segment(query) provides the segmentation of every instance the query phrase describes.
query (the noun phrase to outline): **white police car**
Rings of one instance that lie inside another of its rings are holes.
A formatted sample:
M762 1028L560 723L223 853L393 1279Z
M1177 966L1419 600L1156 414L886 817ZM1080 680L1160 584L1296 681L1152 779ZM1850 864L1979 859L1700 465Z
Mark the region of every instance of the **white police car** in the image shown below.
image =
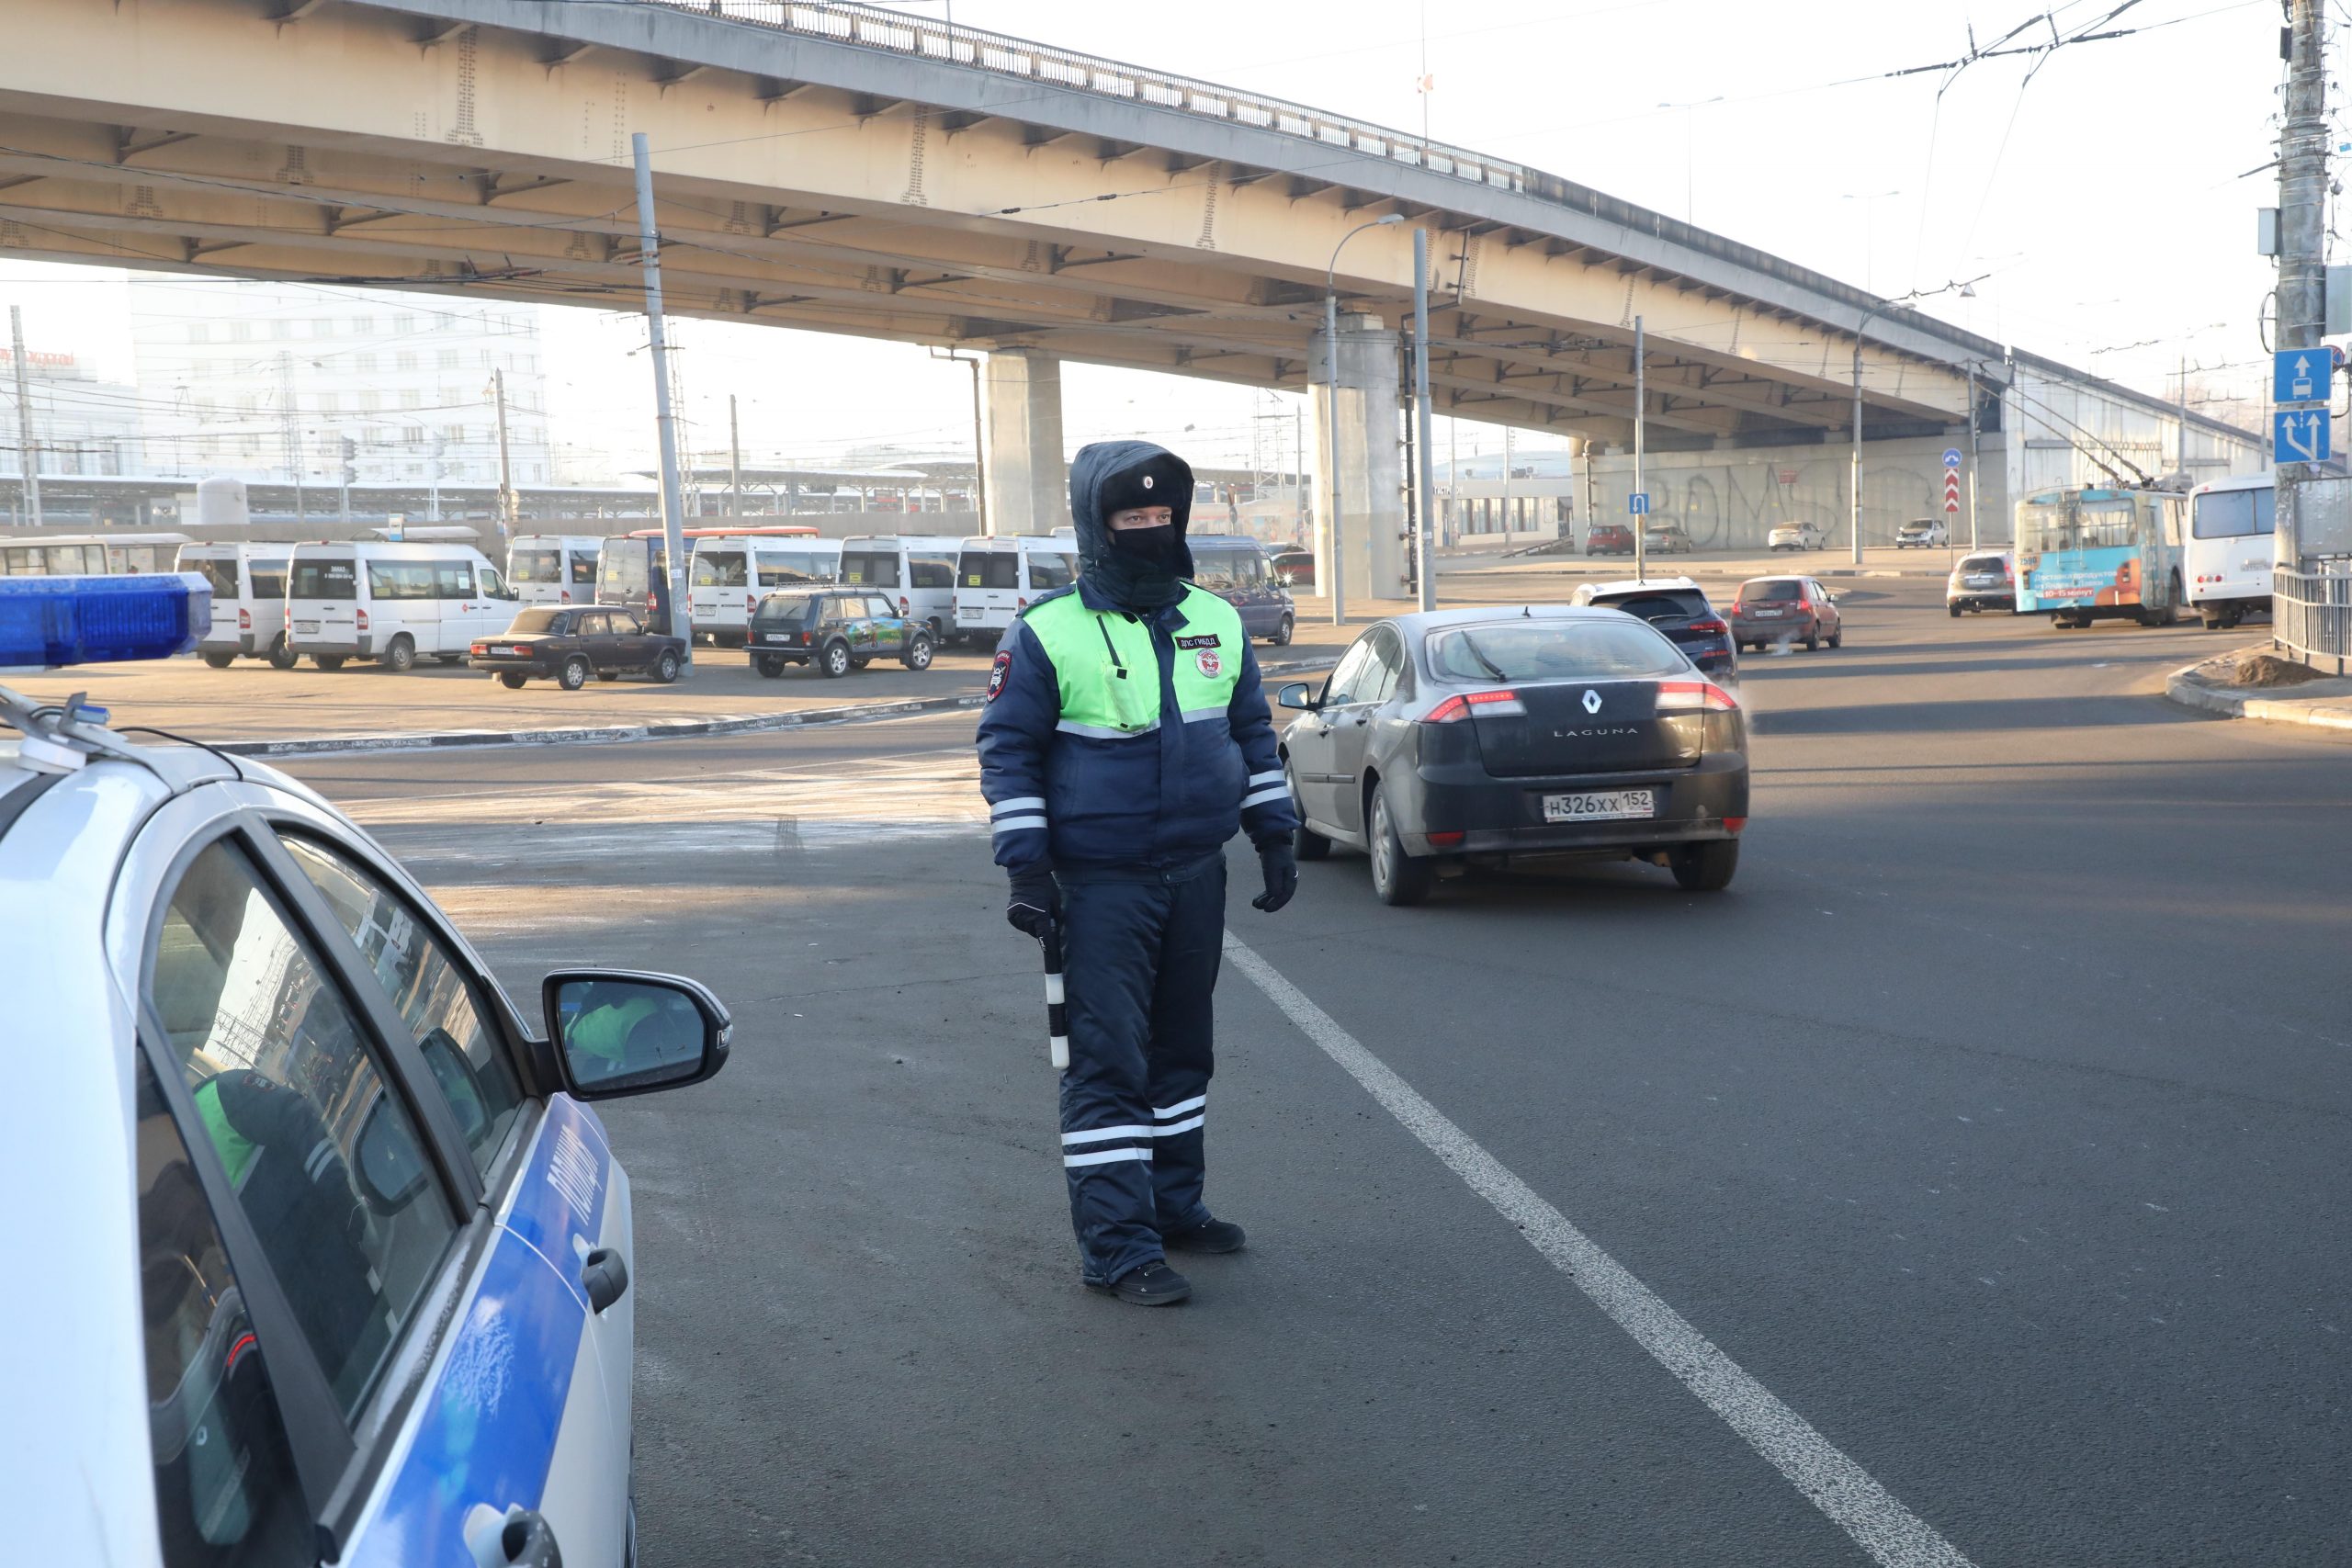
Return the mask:
M587 1101L698 1082L726 1061L729 1017L702 987L675 977L583 969L548 975L535 1035L466 942L401 869L322 797L272 770L188 745L133 745L87 708L41 708L0 687L0 974L6 976L0 1170L9 1192L0 1412L0 1509L11 1562L275 1566L324 1562L422 1568L632 1561L630 1189ZM209 617L201 578L0 579L0 670L163 655L190 648Z

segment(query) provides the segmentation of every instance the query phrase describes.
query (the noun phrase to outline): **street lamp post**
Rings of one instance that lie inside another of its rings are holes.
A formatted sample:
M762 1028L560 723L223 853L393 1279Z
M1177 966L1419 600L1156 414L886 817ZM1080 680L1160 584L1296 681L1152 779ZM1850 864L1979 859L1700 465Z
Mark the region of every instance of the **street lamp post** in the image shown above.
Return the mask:
M1973 279L1963 282L1952 282L1932 290L1916 290L1905 296L1878 300L1864 313L1855 331L1852 362L1852 445L1850 468L1850 560L1855 567L1861 566L1863 558L1860 536L1862 506L1862 349L1869 322L1885 310L1910 306L1921 300L1948 293L1957 293L1961 298L1974 299L1973 282L1982 279Z
M1370 228L1403 223L1404 214L1393 213L1351 229L1335 246L1327 271L1325 321L1329 470L1326 486L1326 565L1329 570L1332 625L1344 625L1345 617L1339 472L1340 468L1337 321L1336 266L1340 253L1349 240Z

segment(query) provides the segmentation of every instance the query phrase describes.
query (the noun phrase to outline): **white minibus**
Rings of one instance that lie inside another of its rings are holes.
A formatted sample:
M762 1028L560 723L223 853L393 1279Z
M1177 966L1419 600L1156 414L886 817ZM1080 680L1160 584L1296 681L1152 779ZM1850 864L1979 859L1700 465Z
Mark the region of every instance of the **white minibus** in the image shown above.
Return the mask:
M391 671L407 671L420 656L455 664L467 655L473 639L504 630L517 607L513 592L480 550L457 543L309 542L293 547L287 602L288 648L295 655L308 655L321 670L338 670L350 659L375 660Z
M519 604L594 604L598 556L603 538L593 536L517 536L510 546L505 577Z
M749 620L763 592L831 583L838 580L842 547L840 540L751 533L708 535L693 540L688 601L695 640L734 649L746 645Z
M288 646L285 605L290 546L213 541L187 544L179 549L175 570L202 575L213 588L210 629L201 635L197 652L213 669L227 669L236 657L261 657L281 671L294 667L295 656Z
M958 542L953 538L922 536L865 536L842 540L841 581L844 586L867 589L888 595L902 616L928 621L935 639L944 640L955 619L954 595Z
M962 540L956 564L954 594L955 618L951 637L993 644L1023 609L1040 594L1072 584L1077 568L1075 537L1028 536L976 536Z
M2274 486L2269 473L2223 479L2199 487L2191 492L2189 537L2184 542L2183 567L2188 604L2200 615L2208 630L2235 626L2248 612L2269 610L2275 555Z

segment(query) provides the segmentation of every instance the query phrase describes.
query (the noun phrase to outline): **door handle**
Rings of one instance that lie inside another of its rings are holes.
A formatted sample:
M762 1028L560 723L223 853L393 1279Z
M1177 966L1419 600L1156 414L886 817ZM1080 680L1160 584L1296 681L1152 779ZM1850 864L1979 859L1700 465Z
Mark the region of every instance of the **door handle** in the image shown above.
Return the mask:
M592 1250L583 1262L581 1280L592 1310L600 1314L619 1299L628 1288L629 1279L626 1264L616 1248L606 1247Z

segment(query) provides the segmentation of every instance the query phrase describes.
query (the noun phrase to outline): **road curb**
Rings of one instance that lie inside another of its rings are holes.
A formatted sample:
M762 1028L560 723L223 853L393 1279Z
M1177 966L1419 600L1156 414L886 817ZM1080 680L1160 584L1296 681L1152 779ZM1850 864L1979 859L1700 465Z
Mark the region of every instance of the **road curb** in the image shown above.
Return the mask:
M266 760L302 757L499 746L544 746L608 744L761 733L810 726L874 721L978 707L986 696L978 691L947 696L838 705L760 715L721 716L713 718L623 726L577 727L526 730L471 730L320 737L275 740L225 741L208 743L213 751ZM1284 674L1322 667L1337 660L1332 658L1260 664L1261 674Z
M2352 713L2330 711L2290 702L2238 696L2211 688L2192 678L2198 663L2182 667L2167 676L2165 696L2178 705L2233 717L2296 725L2352 733Z

